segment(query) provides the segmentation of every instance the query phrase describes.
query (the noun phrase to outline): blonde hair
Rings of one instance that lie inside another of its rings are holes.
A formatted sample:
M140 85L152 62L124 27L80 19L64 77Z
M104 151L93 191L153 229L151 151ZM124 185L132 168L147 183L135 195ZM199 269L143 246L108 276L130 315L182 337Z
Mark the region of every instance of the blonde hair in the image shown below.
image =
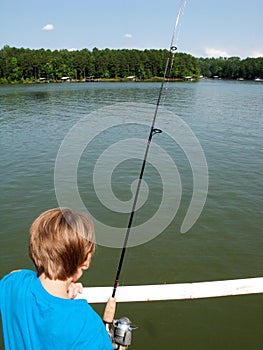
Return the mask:
M85 262L89 254L93 255L95 251L95 234L93 224L87 217L82 214L73 212L67 208L55 208L44 212L34 221L30 229L30 233L29 254L35 265L39 274L44 273L48 278L53 279L65 280L75 274L80 266Z

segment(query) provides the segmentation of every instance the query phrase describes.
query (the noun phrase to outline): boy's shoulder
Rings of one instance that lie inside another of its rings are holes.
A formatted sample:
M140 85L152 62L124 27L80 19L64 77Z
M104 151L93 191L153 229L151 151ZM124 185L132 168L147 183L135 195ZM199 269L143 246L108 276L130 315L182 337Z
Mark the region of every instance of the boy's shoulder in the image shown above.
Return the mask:
M24 269L20 269L22 270L14 270L9 273L3 277L0 281L2 283L10 281L21 280L27 278L33 278L37 277L37 275L35 271Z
M2 307L2 303L11 298L11 295L16 297L19 290L21 290L21 286L25 286L23 285L30 284L31 280L35 278L37 276L36 273L30 270L17 270L11 272L3 277L0 281L0 310Z

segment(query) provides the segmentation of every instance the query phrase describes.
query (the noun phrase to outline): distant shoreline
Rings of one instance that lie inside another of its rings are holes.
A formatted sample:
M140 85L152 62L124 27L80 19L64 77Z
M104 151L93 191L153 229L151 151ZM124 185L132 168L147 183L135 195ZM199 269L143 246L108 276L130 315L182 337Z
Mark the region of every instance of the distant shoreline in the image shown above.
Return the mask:
M163 78L161 77L154 77L156 78L142 79L138 79L132 80L125 78L99 78L90 80L88 79L84 80L80 80L72 79L66 81L60 80L46 80L28 81L10 82L0 83L0 86L15 85L27 85L58 84L81 83L125 83L129 84L136 83L157 83L162 82ZM166 78L165 80L166 82L175 83L189 82L194 83L198 82L201 80L209 80L214 81L218 80L227 81L240 81L240 82L244 81L249 82L247 81L263 82L263 79L237 79L223 78L201 77L199 78L188 79L171 78L173 79Z
M203 58L198 58L186 53L178 52L172 55L172 60L168 50L146 49L142 51L133 49L130 50L126 49L113 50L108 49L100 50L95 48L91 51L84 49L80 51L55 50L55 51L41 49L37 50L12 48L6 45L0 52L0 84L17 83L24 83L65 82L71 81L78 82L86 81L93 82L101 81L106 82L157 82L162 80L164 75L165 65L168 64L165 76L169 76L171 81L197 81L202 77L219 79L240 80L254 80L261 81L263 78L263 57L241 59L237 57Z
M154 77L156 78L142 79L138 79L132 80L125 78L101 78L89 80L89 79L84 80L80 80L72 79L66 81L60 80L45 80L39 81L41 80L31 81L26 81L12 82L0 83L0 87L2 85L19 85L40 84L58 84L79 83L101 83L99 82L108 83L126 83L130 84L139 82L142 83L162 82L163 78L161 77ZM166 78L165 81L170 82L184 82L188 80L180 79L170 79ZM196 82L200 79L194 79L190 81L192 82Z

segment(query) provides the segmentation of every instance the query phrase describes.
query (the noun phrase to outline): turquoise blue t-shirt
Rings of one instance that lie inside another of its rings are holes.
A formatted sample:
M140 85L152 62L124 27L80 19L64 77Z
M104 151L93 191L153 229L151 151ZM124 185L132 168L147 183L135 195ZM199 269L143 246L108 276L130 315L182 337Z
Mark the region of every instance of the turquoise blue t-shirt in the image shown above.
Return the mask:
M111 342L104 325L101 319L85 300L73 300L60 298L50 295L43 287L35 272L28 270L23 270L6 275L0 282L0 307L5 348L5 350L70 350L113 350Z

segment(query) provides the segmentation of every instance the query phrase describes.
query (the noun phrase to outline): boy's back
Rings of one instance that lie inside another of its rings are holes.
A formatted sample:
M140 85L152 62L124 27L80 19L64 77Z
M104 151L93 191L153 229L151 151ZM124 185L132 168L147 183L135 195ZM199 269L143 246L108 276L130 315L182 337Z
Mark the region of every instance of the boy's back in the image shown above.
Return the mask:
M0 307L2 319L2 325L5 336L5 350L13 349L25 350L38 349L53 349L79 349L96 349L111 350L112 346L102 321L100 318L85 300L77 300L65 299L53 296L45 290L35 272L27 270L23 270L9 274L0 281Z

